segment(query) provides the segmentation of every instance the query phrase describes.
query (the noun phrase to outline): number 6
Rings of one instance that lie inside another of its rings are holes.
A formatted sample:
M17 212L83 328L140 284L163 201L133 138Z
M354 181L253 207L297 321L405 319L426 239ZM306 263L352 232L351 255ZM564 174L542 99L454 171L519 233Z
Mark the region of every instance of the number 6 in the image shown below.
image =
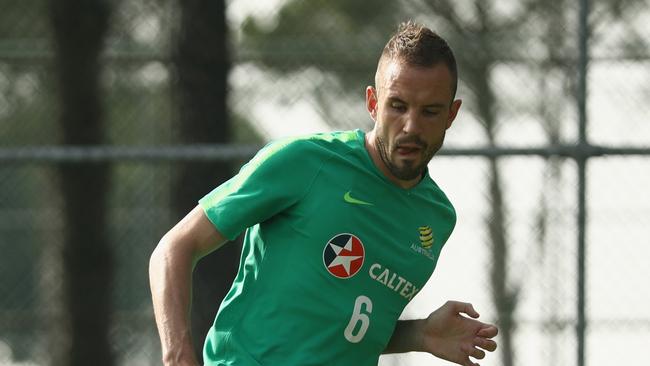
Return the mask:
M352 316L344 332L344 335L347 340L352 343L357 343L362 340L370 324L370 319L368 315L372 313L372 303L371 299L363 295L361 295L356 299ZM362 305L365 305L365 310L368 314L360 312ZM360 326L356 334L352 333L360 322Z

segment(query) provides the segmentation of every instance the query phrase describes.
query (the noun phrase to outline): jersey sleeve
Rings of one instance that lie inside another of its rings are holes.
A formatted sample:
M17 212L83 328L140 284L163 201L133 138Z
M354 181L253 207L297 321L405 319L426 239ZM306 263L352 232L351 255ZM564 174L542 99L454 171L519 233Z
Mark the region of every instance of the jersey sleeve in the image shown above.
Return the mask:
M247 228L268 219L299 201L308 190L320 167L319 160L309 148L309 143L301 140L286 140L269 144L257 153L255 157L240 169L239 173L203 197L198 201L209 219L224 236L230 240L234 239Z

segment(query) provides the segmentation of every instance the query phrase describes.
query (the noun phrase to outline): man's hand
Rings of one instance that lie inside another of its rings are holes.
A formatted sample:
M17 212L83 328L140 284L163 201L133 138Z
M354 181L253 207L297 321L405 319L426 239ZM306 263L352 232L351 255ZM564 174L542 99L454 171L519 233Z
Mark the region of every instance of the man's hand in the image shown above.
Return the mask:
M483 359L486 351L492 352L496 349L497 345L493 339L499 331L496 326L474 320L480 316L469 303L449 301L429 315L427 319L422 323L422 348L428 352L440 358L465 366L479 366L468 358ZM461 315L465 314L472 318Z

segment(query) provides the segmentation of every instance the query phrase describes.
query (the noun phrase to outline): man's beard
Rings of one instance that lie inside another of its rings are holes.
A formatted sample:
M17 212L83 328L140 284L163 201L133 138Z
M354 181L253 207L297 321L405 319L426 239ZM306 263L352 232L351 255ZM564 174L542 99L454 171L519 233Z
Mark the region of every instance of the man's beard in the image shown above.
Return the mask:
M444 135L440 142L433 146L429 146L424 142L415 137L407 137L395 140L395 146L391 152L388 151L388 147L381 136L376 136L376 143L381 159L392 175L401 180L409 181L422 176L429 162L442 145L444 139ZM416 144L420 147L421 159L419 164L413 166L413 162L406 160L401 167L394 163L390 158L392 152L394 152L400 144L405 144L406 143Z

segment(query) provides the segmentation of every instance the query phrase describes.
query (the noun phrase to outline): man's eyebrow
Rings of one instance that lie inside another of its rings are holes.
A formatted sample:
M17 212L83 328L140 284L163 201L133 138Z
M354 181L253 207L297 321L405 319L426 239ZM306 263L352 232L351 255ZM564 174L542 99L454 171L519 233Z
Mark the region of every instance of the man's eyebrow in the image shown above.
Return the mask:
M431 104L425 105L425 108L446 108L446 104L442 103L435 103Z
M447 107L448 106L444 103L432 103L424 106L424 108L436 108L443 109ZM403 104L407 104L407 103L396 96L388 96L387 99L388 102L395 102Z

